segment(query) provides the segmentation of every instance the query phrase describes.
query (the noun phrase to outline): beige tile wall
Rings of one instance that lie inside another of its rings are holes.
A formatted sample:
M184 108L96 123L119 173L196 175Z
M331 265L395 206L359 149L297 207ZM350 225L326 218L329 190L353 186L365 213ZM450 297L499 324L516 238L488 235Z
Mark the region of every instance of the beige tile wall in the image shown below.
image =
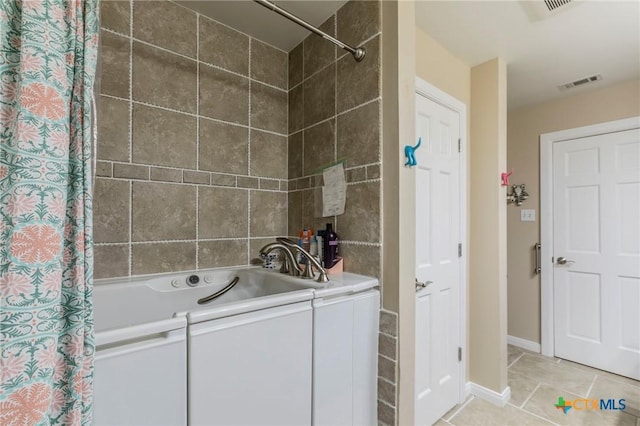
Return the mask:
M95 193L95 278L101 278L247 264L266 240L287 233L288 54L169 1L103 1L101 8L101 69L99 117L98 163Z
M332 222L340 238L339 250L344 259L346 271L381 277L381 124L381 68L380 63L381 29L380 1L351 1L323 23L321 29L347 43L354 45L364 45L367 51L365 59L358 64L350 54L313 34L309 36L289 53L289 160L288 228L290 235L296 235L301 227L324 229L327 223ZM345 214L335 217L321 218L321 170L337 161L344 161L348 184Z

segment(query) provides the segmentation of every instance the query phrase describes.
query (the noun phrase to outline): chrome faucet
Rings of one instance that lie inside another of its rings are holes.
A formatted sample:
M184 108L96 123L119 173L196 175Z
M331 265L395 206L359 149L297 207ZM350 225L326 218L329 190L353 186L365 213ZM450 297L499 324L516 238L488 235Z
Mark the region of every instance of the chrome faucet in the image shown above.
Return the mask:
M273 243L269 243L260 249L260 255L267 255L275 250L280 250L284 255L283 262L279 272L282 273L287 273L293 276L300 276L303 271L299 266L291 249L286 245L277 242Z
M317 282L326 283L329 279L326 272L317 259L308 252L296 244L292 240L285 238L277 238L277 242L268 244L260 249L260 254L266 255L275 250L279 250L283 253L285 258L280 269L280 273L287 273L293 276L302 276L302 278L310 279L314 278L313 268L318 269L319 275L316 279ZM301 252L303 256L307 259L304 270L301 269L296 260L294 253L296 250Z
M319 274L318 278L315 280L318 282L325 283L329 281L326 271L319 262L318 259L313 256L303 248L299 246L293 241L287 238L280 237L276 239L278 243L288 247L293 253L296 250L302 253L302 254L307 260L305 264L305 268L303 272L303 278L314 278L313 267L314 267L318 270Z

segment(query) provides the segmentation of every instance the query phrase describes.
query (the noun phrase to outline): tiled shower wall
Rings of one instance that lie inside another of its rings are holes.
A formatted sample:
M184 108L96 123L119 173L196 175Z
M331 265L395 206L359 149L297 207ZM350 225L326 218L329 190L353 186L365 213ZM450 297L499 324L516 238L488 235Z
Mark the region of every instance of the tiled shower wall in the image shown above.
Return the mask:
M247 264L264 242L287 233L287 140L288 130L287 89L288 58L286 53L168 1L103 1L101 12L101 77L100 85L98 165L95 193L95 278L102 278Z
M350 1L319 27L344 42L356 46L364 45L367 52L363 62L356 62L349 53L312 34L289 53L289 164L288 229L290 235L296 235L301 227L323 229L326 223L332 222L340 238L339 250L344 259L344 267L346 271L381 277L381 59L381 18L379 1ZM321 169L337 161L344 161L348 183L345 214L336 217L321 218Z

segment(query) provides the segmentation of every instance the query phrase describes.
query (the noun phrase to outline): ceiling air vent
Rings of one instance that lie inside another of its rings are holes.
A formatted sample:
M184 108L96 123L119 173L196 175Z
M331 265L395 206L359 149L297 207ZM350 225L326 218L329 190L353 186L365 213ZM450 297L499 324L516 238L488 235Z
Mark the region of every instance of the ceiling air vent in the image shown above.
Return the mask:
M525 10L531 21L539 21L548 18L557 13L564 11L581 2L581 0L522 0L518 2Z
M544 0L544 2L546 6L549 11L554 11L554 10L567 4L572 2L572 0Z
M564 90L573 88L581 86L602 80L602 76L603 75L600 74L596 75L584 78L558 86L559 90Z

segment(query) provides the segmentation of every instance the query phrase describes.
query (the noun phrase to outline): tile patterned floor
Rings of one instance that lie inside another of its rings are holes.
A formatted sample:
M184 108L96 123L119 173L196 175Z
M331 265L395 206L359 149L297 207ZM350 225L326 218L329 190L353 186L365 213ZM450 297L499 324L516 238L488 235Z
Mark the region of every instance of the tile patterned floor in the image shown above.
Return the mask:
M640 426L640 382L568 361L543 356L509 345L508 350L508 383L511 389L511 399L505 407L501 408L476 397L470 397L464 404L456 406L437 422L435 426L498 425L512 425L516 426L537 425ZM566 414L553 406L560 395L567 400L582 398L594 399L625 398L627 407L624 411L597 410L593 411L580 411L572 409Z

